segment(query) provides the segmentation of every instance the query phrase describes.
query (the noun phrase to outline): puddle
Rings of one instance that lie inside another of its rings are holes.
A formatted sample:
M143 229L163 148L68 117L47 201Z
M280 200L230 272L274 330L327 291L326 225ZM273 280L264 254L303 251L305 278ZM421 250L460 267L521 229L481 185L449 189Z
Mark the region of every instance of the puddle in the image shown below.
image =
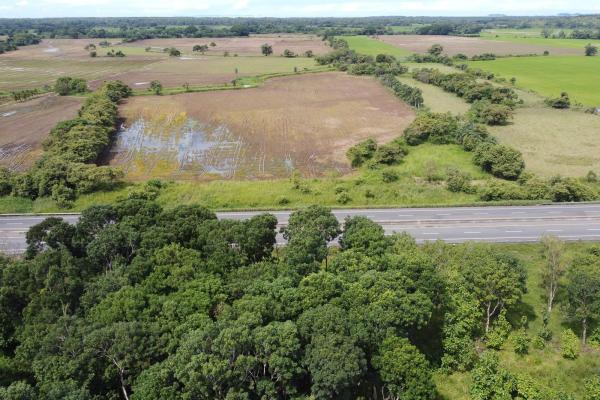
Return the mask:
M297 167L304 171L314 169L318 164L313 157L295 149L290 149L284 144L269 140L253 130L236 130L219 121L202 122L188 117L186 113L181 114L154 116L136 119L119 129L115 143L111 150L112 158L110 163L122 167L130 178L144 178L150 176L182 178L211 178L218 177L222 179L276 177L288 177Z
M16 111L11 111L7 112L0 114L1 117L8 117L16 114L18 112Z

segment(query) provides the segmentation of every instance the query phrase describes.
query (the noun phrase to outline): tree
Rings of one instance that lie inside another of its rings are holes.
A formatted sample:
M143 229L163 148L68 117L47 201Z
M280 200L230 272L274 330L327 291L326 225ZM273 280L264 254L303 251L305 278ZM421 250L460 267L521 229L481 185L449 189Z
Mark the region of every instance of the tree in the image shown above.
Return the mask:
M207 51L208 51L209 47L208 45L194 45L193 47L193 51L195 52L199 52L203 54Z
M432 379L432 375L430 367L423 354L405 338L391 337L384 340L377 354L372 361L374 367L378 370L380 378L383 383L382 391L383 397L395 400L420 400L433 399L435 392L435 386Z
M598 51L598 47L593 45L590 43L588 43L585 47L585 55L588 56L593 56L597 55Z
M545 265L542 271L542 283L545 289L548 313L552 312L553 303L555 299L561 277L563 276L566 270L566 264L564 258L564 243L555 236L547 235L542 237L541 243L543 247L544 257L546 261Z
M575 261L568 271L566 288L567 294L567 312L571 319L577 321L581 324L581 333L582 343L586 345L588 326L600 318L600 269L596 263L585 263L582 261Z
M150 90L154 92L156 95L160 95L162 93L163 87L161 83L159 81L155 80L150 83Z
M489 333L492 318L500 313L503 308L517 303L525 292L526 272L519 260L509 255L499 253L491 247L478 245L466 252L461 271L468 290L473 293L479 304L484 317L485 334Z
M492 173L494 176L505 179L514 180L518 178L525 167L525 163L522 155L519 151L507 146L491 143L483 143L475 148L473 160L475 164L479 165L483 170Z
M268 56L272 54L273 54L273 49L271 45L267 44L263 44L261 47L261 52L264 56Z
M473 400L508 400L512 399L515 392L517 383L515 377L499 365L499 359L497 354L492 351L486 351L481 358L472 372L472 382L470 392Z
M440 56L442 53L444 49L444 47L438 44L434 44L428 49L428 53L434 56Z
M294 52L288 49L285 49L282 55L284 57L289 58L293 58L297 56Z
M181 51L174 47L172 47L168 49L168 52L169 56L173 57L177 57L181 56Z

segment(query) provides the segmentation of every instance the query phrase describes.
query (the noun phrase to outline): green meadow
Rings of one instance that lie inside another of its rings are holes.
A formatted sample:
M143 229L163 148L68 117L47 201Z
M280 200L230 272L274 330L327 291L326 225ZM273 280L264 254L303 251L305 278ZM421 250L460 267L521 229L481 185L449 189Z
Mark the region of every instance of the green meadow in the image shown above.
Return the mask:
M409 51L375 39L365 36L346 36L342 38L347 41L350 48L358 53L374 56L381 54L387 54L392 55L398 58L404 58L412 53Z
M491 61L481 61L469 62L470 66L492 72L497 75L509 79L515 76L517 87L533 90L544 96L558 96L563 92L567 92L573 100L588 106L600 106L600 79L598 79L600 70L600 57L568 56L540 57L523 57L501 58Z
M565 39L545 38L541 36L541 30L536 28L529 28L531 29L513 30L515 29L505 30L499 29L482 31L480 36L484 39L495 40L508 41L516 43L539 45L547 45L551 53L551 47L568 48L574 48L581 49L583 54L583 50L586 44L591 43L600 46L600 40L576 39ZM564 29L564 33L569 34L571 30L567 29ZM552 32L557 34L558 30Z

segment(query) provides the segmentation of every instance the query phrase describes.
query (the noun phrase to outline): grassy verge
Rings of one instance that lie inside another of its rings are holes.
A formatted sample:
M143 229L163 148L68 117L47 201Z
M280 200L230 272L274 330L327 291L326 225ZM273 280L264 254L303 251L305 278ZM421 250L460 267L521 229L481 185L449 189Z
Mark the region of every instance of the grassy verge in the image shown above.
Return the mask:
M247 181L223 180L208 182L171 182L163 189L157 201L167 207L178 204L198 203L216 210L269 209L295 208L316 203L332 207L430 206L474 204L478 202L477 194L454 193L447 190L443 182L448 168L453 167L469 173L477 180L486 179L490 176L482 172L471 161L472 155L456 145L440 145L424 144L413 148L401 164L381 169L372 169L365 167L349 175L341 176L333 175L311 179L287 179ZM48 197L33 201L7 197L0 200L0 213L23 212L53 212L62 211ZM116 190L83 195L77 199L71 212L81 210L93 204L103 204L115 202L143 184L125 184ZM396 181L385 183L382 176L384 170L393 171L397 177Z
M515 374L525 374L536 382L548 387L565 391L574 394L577 400L583 399L584 393L583 382L600 371L600 353L598 349L589 348L582 352L577 360L566 360L561 356L559 338L562 330L569 325L561 308L560 302L554 309L551 317L549 326L553 333L553 338L543 350L531 348L528 354L522 356L515 354L509 339L500 352L502 365ZM541 245L537 244L514 244L510 245L496 244L502 252L512 253L522 260L528 271L527 293L524 297L521 309L526 311L529 316L529 324L526 330L530 337L535 336L542 326L542 313L545 308L545 302L543 298L542 277L541 273L544 262ZM441 375L436 376L437 385L444 399L453 400L466 400L471 399L468 392L471 380L469 373L456 373L449 376ZM567 259L592 244L576 243L566 244L566 253ZM514 315L515 319L522 315Z

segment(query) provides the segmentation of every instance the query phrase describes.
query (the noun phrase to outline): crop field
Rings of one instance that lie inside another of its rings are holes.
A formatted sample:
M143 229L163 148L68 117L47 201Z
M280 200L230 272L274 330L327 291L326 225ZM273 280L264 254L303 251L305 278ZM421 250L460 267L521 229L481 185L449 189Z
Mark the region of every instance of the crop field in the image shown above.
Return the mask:
M296 70L301 71L317 67L314 59L302 57L294 58L253 56L239 57L210 56L181 57L173 57L157 62L147 64L141 68L114 75L114 79L120 79L133 88L146 88L152 80L158 80L166 87L180 86L186 83L193 85L219 84L228 83L239 77L254 76L263 74L282 73L292 73Z
M363 36L345 36L343 39L347 41L350 48L358 53L374 56L381 54L388 54L399 58L403 58L411 54L411 51L377 40L371 37Z
M0 165L15 171L24 171L41 155L41 144L53 126L60 121L75 117L83 99L70 97L44 96L29 101L25 103L9 104L0 107Z
M273 47L273 56L280 56L286 48L295 53L301 55L310 50L316 55L327 53L331 50L322 39L315 35L283 34L279 35L253 35L249 37L215 38L192 38L150 39L124 44L125 48L129 46L143 49L149 47L158 49L170 47L175 47L179 49L184 53L191 54L194 45L210 45L206 54L221 55L227 51L233 57L236 53L240 56L246 56L261 55L261 45L268 44ZM210 46L211 42L217 46Z
M530 43L517 43L512 41L490 40L479 38L452 36L420 35L380 35L375 37L380 41L412 53L424 53L434 44L439 44L443 46L446 54L453 55L460 53L470 56L485 53L493 53L497 55L513 55L542 54L547 49L551 54L562 55L583 55L583 45L580 49L574 48L552 47L548 41L548 45Z
M521 57L497 59L493 61L482 61L470 62L471 66L486 70L508 79L514 76L517 80L517 86L533 90L544 96L559 96L561 92L567 92L573 100L589 106L600 106L600 82L598 75L600 68L600 57L566 57Z
M295 171L304 176L320 176L330 171L349 172L349 167L345 157L346 150L358 141L370 137L384 142L398 136L414 117L412 109L399 101L372 78L355 77L340 73L322 73L271 79L263 86L255 89L182 94L174 96L150 96L130 98L120 111L126 120L113 149L110 164L122 166L126 171L128 178L134 180L158 177L180 179L201 179L222 178L229 179L289 177Z

